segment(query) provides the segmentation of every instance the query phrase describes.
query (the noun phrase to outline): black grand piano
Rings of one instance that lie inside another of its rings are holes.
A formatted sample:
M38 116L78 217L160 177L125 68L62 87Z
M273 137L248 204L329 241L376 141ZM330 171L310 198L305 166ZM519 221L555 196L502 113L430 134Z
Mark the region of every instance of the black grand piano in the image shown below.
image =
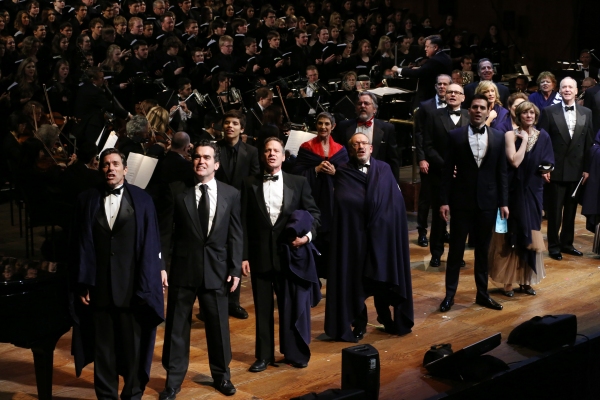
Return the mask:
M31 349L33 353L37 387L39 400L52 399L53 354L57 343L61 336L70 330L72 324L69 312L68 299L68 282L66 265L47 262L31 262L27 260L11 258L1 258L0 295L0 342L11 343L16 346Z

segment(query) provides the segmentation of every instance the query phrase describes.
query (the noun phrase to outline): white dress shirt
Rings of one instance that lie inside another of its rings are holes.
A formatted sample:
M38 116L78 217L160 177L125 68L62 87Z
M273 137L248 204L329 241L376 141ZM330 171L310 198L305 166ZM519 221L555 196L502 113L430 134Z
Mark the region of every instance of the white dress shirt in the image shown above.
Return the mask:
M571 139L573 136L576 123L576 117L575 108L572 110L567 112L565 109L566 106L564 102L562 102L562 108L567 125ZM575 106L575 101L573 104L574 108Z
M450 117L454 124L457 125L460 120L461 116L462 115L455 115L451 114ZM456 110L451 110L454 111L459 111L461 110L460 107Z
M437 93L435 96L436 105L437 109L442 108L446 108L447 104L444 99L443 102L439 97Z
M206 183L207 187L207 191L209 198L209 211L208 232L210 233L216 211L217 199L217 184L214 178ZM197 183L195 187L196 208L198 208L199 202L201 198L202 194L200 187L201 183Z
M487 150L488 144L488 129L486 126L484 134L474 134L470 125L468 131L469 142L476 164L480 167Z
M367 136L369 143L373 144L373 140L374 120L374 116L373 116L369 119L372 123L370 127L368 127L364 125L359 126L357 121L357 126L355 132L356 133L361 133Z
M263 182L263 193L265 201L265 205L271 221L272 225L275 225L280 213L283 206L283 178L281 170L276 173L272 176L278 176L278 179L276 181L268 180Z
M370 165L370 161L365 162L367 163L358 166L359 171L363 172L365 175L369 173L368 172Z
M114 224L118 215L123 194L124 188L122 188L119 194L112 194L105 196L104 201L104 206L108 224L111 230L112 230ZM124 185L121 185L115 188L116 189L120 188Z

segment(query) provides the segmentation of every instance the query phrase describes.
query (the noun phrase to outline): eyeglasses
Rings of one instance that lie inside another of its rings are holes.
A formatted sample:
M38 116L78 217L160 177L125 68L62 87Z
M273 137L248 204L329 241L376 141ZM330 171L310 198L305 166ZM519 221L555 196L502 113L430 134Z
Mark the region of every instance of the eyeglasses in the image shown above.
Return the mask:
M363 142L356 142L352 144L353 149L354 148L358 148L363 146L367 146L371 144L370 143L365 141Z
M362 105L369 106L373 104L374 103L362 101L359 101L355 104L360 105Z
M464 93L459 91L446 91L446 94L453 95L464 95Z

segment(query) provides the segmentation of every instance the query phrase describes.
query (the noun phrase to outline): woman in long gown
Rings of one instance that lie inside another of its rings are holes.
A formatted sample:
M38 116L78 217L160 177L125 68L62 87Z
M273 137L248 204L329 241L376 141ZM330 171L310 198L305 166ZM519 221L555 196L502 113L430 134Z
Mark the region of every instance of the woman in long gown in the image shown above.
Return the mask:
M317 258L317 270L319 277L326 278L329 243L330 226L333 215L333 181L337 167L349 161L348 154L344 146L335 142L331 136L331 132L335 127L335 118L327 112L322 112L316 117L317 136L301 145L292 173L306 177L311 188L312 195L321 212L321 224L314 244L323 256Z
M600 130L596 135L594 142L590 150L590 154L589 158L590 162L589 170L590 174L584 188L582 204L582 213L586 218L586 229L594 233L594 238L592 250L595 254L600 254Z
M510 216L508 220L508 233L504 234L494 233L489 251L490 277L496 282L504 284L504 294L509 297L515 295L511 285L518 282L521 292L531 295L537 294L531 285L538 283L546 276L543 261L544 241L541 233L543 190L544 181L549 181L550 168L544 173L540 173L540 166L554 166L554 156L550 137L545 130L538 131L535 127L540 114L539 109L532 103L527 101L520 104L516 109L516 119L519 126L517 130L506 132L505 137L506 153L509 166L509 204Z

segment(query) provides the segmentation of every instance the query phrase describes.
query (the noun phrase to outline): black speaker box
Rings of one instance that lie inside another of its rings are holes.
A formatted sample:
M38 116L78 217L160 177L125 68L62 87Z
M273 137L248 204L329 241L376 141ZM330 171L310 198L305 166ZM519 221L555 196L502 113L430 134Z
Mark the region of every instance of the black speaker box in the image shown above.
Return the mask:
M362 400L366 399L366 395L364 390L356 389L350 389L346 390L340 389L330 389L320 393L312 393L306 394L302 396L293 398L290 400Z
M365 391L366 395L365 399L377 400L379 395L380 381L380 367L379 352L372 346L368 344L349 347L342 350L342 389L361 389Z
M528 321L523 323L515 328L510 334L507 343L519 345L539 351L547 351L560 346L574 342L577 334L577 320L575 315L571 314L564 314L560 315L547 315L543 317L537 316Z

